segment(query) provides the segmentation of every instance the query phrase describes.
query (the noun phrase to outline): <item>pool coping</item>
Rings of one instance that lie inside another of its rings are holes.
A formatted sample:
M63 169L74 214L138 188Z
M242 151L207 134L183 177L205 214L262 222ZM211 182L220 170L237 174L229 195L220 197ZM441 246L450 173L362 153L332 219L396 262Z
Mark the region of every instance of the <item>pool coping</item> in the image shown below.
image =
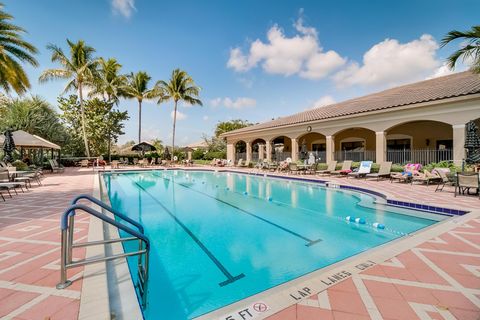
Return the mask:
M480 216L480 210L472 210L468 211L450 208L446 208L390 199L387 195L370 189L344 185L337 183L331 183L327 180L312 179L290 176L284 176L236 170L229 168L223 169L172 167L168 168L119 169L105 170L99 171L94 177L102 184L101 173L123 173L132 172L174 170L193 171L226 172L308 182L325 185L331 188L349 189L373 195L385 199L387 205L446 216L444 220L410 234L357 254L353 256L261 292L192 319L196 320L219 319L233 320L238 318L242 319L262 319L282 310L349 278L375 265L382 263L411 248L458 226L462 221ZM115 265L115 270L120 272L122 278L127 277L131 285L132 289L127 292L130 299L126 300L130 302L135 301L137 306L135 314L139 311L143 319L143 313L140 307L126 260L122 259L121 263ZM118 319L130 319L132 314L116 314ZM257 312L255 306L259 304L267 306L265 311ZM100 187L98 183L98 193L94 192L94 195L101 195ZM119 248L123 253L123 248L120 244ZM125 265L127 269L128 274L125 274ZM105 269L105 279L108 276ZM132 300L132 293L136 297Z

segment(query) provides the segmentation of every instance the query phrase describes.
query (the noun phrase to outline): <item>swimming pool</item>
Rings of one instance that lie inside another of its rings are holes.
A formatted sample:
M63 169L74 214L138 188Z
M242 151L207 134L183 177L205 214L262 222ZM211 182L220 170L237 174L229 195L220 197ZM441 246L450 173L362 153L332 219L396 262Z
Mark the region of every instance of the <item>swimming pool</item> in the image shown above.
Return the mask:
M140 222L151 242L150 272L148 300L144 315L146 319L157 319L161 314L163 319L191 319L271 288L433 224L436 220L413 216L419 212L396 208L376 203L376 198L365 193L325 187L314 183L226 172L163 170L125 173L103 174L112 207ZM365 224L346 221L347 216L364 220ZM137 243L126 243L125 249L135 251ZM136 258L131 258L131 270L135 270ZM373 227L374 222L385 226L384 230ZM133 271L132 278L137 276Z

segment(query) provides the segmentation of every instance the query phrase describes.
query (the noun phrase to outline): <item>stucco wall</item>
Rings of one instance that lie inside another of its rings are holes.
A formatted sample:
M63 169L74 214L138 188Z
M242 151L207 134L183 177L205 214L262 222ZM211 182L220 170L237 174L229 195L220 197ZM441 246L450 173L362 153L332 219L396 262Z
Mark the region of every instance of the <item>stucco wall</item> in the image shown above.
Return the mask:
M411 147L414 149L435 149L437 140L453 140L453 133L452 126L448 124L438 122L426 121L417 121L413 122L404 124L395 127L387 131L387 136L393 134L403 134L411 136L413 141L413 145ZM429 144L427 147L427 138L429 140Z
M365 146L365 150L370 150L374 151L376 147L376 139L375 132L366 129L360 128L351 128L353 129L348 129L341 132L335 135L335 150L337 151L341 150L341 141L348 138L360 138L365 140L366 142Z

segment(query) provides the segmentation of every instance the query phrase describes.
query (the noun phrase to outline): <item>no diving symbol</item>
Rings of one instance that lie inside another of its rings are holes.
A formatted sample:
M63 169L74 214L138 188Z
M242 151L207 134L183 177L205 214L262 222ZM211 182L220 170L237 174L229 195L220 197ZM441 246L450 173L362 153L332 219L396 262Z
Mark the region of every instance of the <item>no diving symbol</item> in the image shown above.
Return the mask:
M253 309L257 312L263 312L267 311L268 307L265 303L256 303L253 305Z

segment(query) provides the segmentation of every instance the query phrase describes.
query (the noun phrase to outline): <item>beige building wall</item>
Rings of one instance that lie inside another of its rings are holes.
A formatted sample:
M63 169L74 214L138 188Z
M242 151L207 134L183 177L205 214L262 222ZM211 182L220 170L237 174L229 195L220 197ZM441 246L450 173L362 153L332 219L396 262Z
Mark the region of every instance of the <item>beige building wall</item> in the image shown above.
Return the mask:
M303 144L304 139L307 146L307 150L312 150L312 145L313 143L324 144L326 143L326 139L324 135L315 132L311 132L301 136L297 138L299 146Z
M361 128L352 128L343 131L339 133L335 134L335 150L337 151L341 150L341 140L352 140L353 138L357 138L365 140L365 150L375 150L375 145L376 139L375 132L373 131Z
M427 121L416 121L397 126L387 131L387 140L389 139L389 135L407 135L411 137L412 142L411 149L436 149L436 142L442 140L453 140L453 131L451 125L439 122Z

